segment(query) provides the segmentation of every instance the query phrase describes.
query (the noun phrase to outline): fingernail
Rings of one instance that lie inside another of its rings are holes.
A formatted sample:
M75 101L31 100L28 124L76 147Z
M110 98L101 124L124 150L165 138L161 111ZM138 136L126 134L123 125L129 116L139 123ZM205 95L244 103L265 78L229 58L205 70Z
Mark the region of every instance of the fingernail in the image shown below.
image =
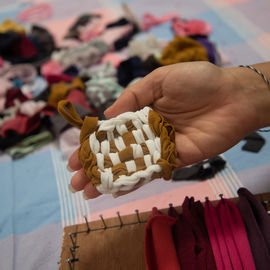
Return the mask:
M69 165L68 163L66 167L69 172L74 172L74 171Z
M76 193L78 191L74 189L71 185L70 183L68 186L69 191L72 193Z
M107 108L106 109L104 112L105 113L112 107L110 106Z
M104 112L104 116L105 114L106 119L108 119L107 115L106 115L108 111L111 107L112 106L108 107Z
M89 200L91 198L87 197L87 196L84 191L83 191L82 195L84 199L85 200Z

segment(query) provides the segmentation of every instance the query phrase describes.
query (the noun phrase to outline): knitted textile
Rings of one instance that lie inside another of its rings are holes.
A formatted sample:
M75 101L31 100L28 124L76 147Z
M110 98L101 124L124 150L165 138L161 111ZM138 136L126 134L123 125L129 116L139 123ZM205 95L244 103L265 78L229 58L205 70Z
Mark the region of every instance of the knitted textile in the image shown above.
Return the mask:
M177 165L176 161L175 138L174 127L165 121L163 117L148 107L136 112L127 112L109 120L98 121L97 117L85 117L83 121L76 112L72 104L66 100L58 102L58 109L60 114L71 124L76 127L81 128L80 139L79 159L84 169L85 174L90 178L92 183L100 193L115 193L119 191L130 190L138 186L148 183L153 179L162 177L168 180L171 178L172 171Z

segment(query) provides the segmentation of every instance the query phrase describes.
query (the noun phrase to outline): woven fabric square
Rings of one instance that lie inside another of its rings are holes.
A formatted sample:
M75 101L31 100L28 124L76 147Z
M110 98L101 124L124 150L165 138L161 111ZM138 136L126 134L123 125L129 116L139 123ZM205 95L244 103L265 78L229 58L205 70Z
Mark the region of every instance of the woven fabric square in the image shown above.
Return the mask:
M69 101L65 100L58 103L59 113L70 123L75 126L81 128L80 139L79 159L87 176L91 179L92 184L102 193L115 193L119 191L127 191L147 183L156 178L163 178L167 180L171 178L172 171L176 166L175 134L174 127L165 121L163 117L148 107L136 112L126 112L112 119L99 121L96 117L85 117L83 121L77 114L72 104Z

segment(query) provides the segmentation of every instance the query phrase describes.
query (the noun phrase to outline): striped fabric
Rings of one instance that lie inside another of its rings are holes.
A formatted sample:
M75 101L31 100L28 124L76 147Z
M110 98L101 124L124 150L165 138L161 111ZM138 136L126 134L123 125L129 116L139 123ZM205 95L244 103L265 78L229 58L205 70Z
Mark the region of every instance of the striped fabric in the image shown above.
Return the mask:
M62 227L84 222L85 214L89 221L99 219L100 213L106 218L116 216L117 210L122 215L134 213L135 208L141 211L149 211L154 206L161 209L167 207L169 203L180 205L186 196L194 196L196 200L204 200L206 195L211 200L217 199L219 194L223 193L225 198L235 197L238 188L243 185L255 194L270 191L269 183L270 167L270 133L265 133L266 144L258 154L249 153L241 150L243 142L224 153L227 163L226 169L219 173L214 178L204 182L192 181L175 182L156 180L135 191L116 199L106 194L92 200L84 201L81 193L71 194L67 187L70 182L71 174L66 171L67 161L63 159L63 155L57 148L50 146L19 160L14 161L6 156L0 155L1 186L0 195L2 207L0 213L0 247L3 252L0 255L0 269L34 269L45 270L58 268L57 262L60 256L62 236ZM213 31L209 39L216 44L223 57L223 64L227 66L249 65L270 60L269 0L205 0L201 1L191 0L183 0L159 1L125 0L140 22L144 13L148 11L157 16L174 11L184 19L201 19L212 25ZM76 15L99 9L111 7L109 12L104 11L112 22L120 18L117 12L122 1L118 0L87 1L83 0L73 1L69 0L41 1L51 6L52 14L38 10L34 11L39 16L26 14L23 19L39 20L55 37L58 45L63 43L62 38L66 33L68 26L72 24L75 19ZM20 1L5 1L1 2L0 18L2 22L6 18L15 19L22 12L42 2L38 0ZM171 40L173 36L170 23L165 23L152 27L149 31L157 40ZM44 21L44 13L52 16ZM119 139L118 146L124 146Z
M204 196L208 195L211 200L218 199L220 194L223 194L225 198L237 197L237 189L243 186L239 178L228 162L227 165L223 171L219 173L213 178L204 182L193 185L189 188L193 191L181 192L183 189L180 182L175 188L175 192L179 194L178 196L171 196L169 190L161 194L163 198L159 203L158 195L153 194L153 188L156 187L157 191L159 186L165 188L166 181L155 181L155 183L150 184L145 187L148 194L146 198L139 196L139 200L131 207L128 206L129 198L123 197L123 199L126 203L126 205L118 205L109 195L102 198L103 204L103 212L106 217L115 216L116 211L121 211L121 214L130 214L135 208L139 206L140 211L147 211L153 204L153 200L156 200L155 205L160 204L161 208L166 206L169 203L180 204L189 193L199 199L204 200ZM74 194L70 193L68 189L68 185L72 174L66 170L66 162L61 157L61 152L53 148L50 151L53 164L59 199L62 226L64 227L85 222L84 215L90 220L99 219L99 207L90 201L85 201L79 192ZM204 193L206 185L209 193ZM204 189L199 187L204 186ZM152 195L150 190L152 190Z
M84 215L90 219L90 209L89 205L83 198L80 193L73 194L68 190L68 186L72 173L69 173L66 169L66 163L62 157L62 153L55 149L51 149L50 154L51 152L51 157L53 165L53 169L55 174L55 179L57 187L58 195L59 199L60 207L61 222L63 227L81 223L84 221Z
M30 8L24 10L17 15L17 20L21 22L28 23L40 23L40 22L49 18L52 16L52 9L50 4L48 3L42 3L35 5L30 7Z

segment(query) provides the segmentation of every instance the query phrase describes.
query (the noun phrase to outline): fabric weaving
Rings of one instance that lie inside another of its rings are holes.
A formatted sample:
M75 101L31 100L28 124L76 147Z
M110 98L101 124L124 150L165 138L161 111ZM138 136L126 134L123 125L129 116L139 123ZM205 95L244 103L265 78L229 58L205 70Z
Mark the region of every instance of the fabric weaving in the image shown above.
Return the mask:
M162 177L168 180L171 178L172 169L176 167L176 153L174 141L174 128L164 120L162 116L152 110L148 106L137 112L127 112L109 120L98 121L97 117L86 117L83 121L76 112L73 106L69 101L65 100L58 103L59 113L69 122L75 126L81 128L79 158L86 174L91 180L93 185L102 193L114 193L125 190L129 190L147 183L153 179Z

